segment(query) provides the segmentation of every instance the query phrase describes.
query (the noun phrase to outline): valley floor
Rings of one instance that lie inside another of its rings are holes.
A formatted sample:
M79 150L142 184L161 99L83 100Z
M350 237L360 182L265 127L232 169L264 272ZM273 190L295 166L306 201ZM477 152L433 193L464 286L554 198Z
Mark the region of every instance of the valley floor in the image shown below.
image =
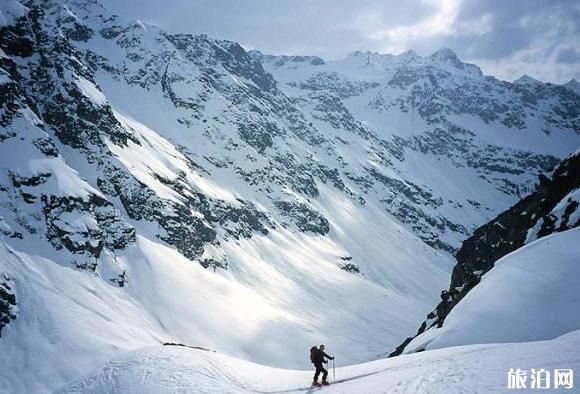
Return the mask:
M177 346L149 347L128 353L85 375L61 389L59 393L280 393L310 393L318 391L329 393L493 393L530 391L531 375L526 378L526 389L508 390L508 370L519 368L531 373L532 368L539 369L543 368L553 373L554 369L571 369L580 372L580 329L553 340L512 344L495 344L462 346L430 351L344 367L336 368L336 381L331 386L320 389L310 387L312 372L271 368L210 351ZM574 392L563 387L555 389L553 380L549 392ZM332 369L329 374L332 382ZM342 355L337 354L339 362Z

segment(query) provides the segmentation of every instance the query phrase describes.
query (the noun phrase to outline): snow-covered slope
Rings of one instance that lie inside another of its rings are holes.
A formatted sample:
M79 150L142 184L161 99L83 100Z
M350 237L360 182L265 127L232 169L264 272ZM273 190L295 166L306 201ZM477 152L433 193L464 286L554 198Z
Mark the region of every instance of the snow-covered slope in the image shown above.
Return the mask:
M429 303L421 300L420 293L413 297L403 294L393 285L379 286L368 280L341 270L333 264L334 244L282 231L272 233L269 237L242 242L238 245L224 245L234 267L225 274L214 273L192 262L173 249L138 235L135 244L118 254L114 263L126 267L123 287L108 280L104 271L73 270L57 257L53 260L27 254L2 244L0 251L0 270L7 279L17 303L8 311L15 317L2 331L0 359L3 379L11 392L43 392L51 390L90 368L115 356L119 352L168 341L200 344L243 358L274 366L306 367L308 363L301 350L321 341L332 343L343 354L345 362L353 363L374 358L381 353L384 342L396 343L401 333L410 331ZM436 271L421 274L435 279Z
M540 340L552 339L571 331L580 329L580 290L577 281L580 276L580 228L575 228L563 232L544 237L509 254L496 262L494 268L484 275L480 283L456 305L446 318L442 327L429 330L417 337L407 345L406 352L478 343L526 342Z
M118 348L130 348L168 340L206 343L244 358L280 366L303 366L302 356L282 349L301 348L333 336L353 363L378 356L385 343L395 343L428 308L430 301L449 276L450 258L425 244L382 209L379 196L356 189L338 171L339 156L325 129L309 125L304 115L277 87L275 80L236 43L189 35L170 35L155 27L113 16L95 1L39 1L2 3L4 25L1 29L2 105L0 144L0 217L5 256L15 255L0 262L1 285L10 289L2 296L1 327L3 357L11 356L59 379L68 379L91 364L111 357ZM69 322L81 315L84 336L69 328ZM35 384L36 369L17 378ZM52 363L54 354L67 354L68 362ZM128 304L129 311L120 314L108 307ZM40 314L51 324L32 324ZM345 166L356 159L351 155L342 159ZM280 343L280 337L293 338L292 343ZM352 331L366 332L360 337L351 336Z
M336 377L324 392L339 393L421 392L430 393L499 393L507 391L507 371L517 368L528 371L532 369L576 369L580 367L577 353L580 348L580 315L577 306L580 302L580 292L576 282L579 275L580 229L576 228L542 238L501 259L476 288L465 297L449 315L443 328L433 329L414 339L407 347L408 351L429 350L425 352L340 368L335 371ZM158 393L184 391L211 393L243 393L250 392L271 393L307 391L312 372L276 369L247 362L207 350L188 347L165 346L138 350L111 361L62 388L58 393ZM339 361L342 354L334 353Z
M321 341L329 342L350 363L371 359L399 342L429 310L440 289L448 282L453 253L471 230L505 208L533 186L537 177L578 145L578 96L568 89L545 84L532 89L487 78L443 50L426 59L410 53L397 56L355 54L333 65L318 58L279 57L280 66L264 54L247 54L240 45L199 35L169 34L156 27L113 15L94 0L12 0L0 3L0 283L0 355L9 391L50 390L122 351L171 340L210 346L235 356L279 367L305 367L301 350ZM332 67L343 73L309 77L319 67ZM471 88L469 97L454 95Z
M575 331L554 340L540 342L513 344L464 346L427 352L336 369L336 381L320 391L328 393L507 393L507 373L511 367L526 370L545 368L552 372L555 368L579 370L580 366L576 351L580 348L580 331ZM312 371L281 370L254 364L213 352L172 346L142 349L120 357L87 374L58 391L58 393L139 393L148 394L184 392L209 393L300 393L319 391L308 387L312 377ZM550 392L571 392L560 385L560 390L550 390ZM527 378L526 387L530 388L531 378ZM575 388L579 381L575 378Z

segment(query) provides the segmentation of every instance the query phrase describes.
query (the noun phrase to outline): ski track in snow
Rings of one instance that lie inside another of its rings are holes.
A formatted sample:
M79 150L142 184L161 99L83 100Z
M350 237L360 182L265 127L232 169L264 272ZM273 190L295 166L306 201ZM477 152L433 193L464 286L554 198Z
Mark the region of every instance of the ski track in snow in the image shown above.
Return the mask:
M180 392L241 394L246 393L270 394L323 392L328 393L391 393L395 394L420 393L501 393L506 391L508 368L580 368L580 359L577 355L580 343L580 331L574 331L554 340L513 344L471 345L441 349L340 368L336 370L338 378L327 387L319 388L308 386L314 371L281 370L252 363L213 352L195 349L172 347L152 347L135 351L107 364L96 372L91 372L59 390L58 394L89 393L176 393ZM143 374L149 378L142 381ZM332 378L331 368L328 377Z
M236 358L175 349L130 354L140 356L112 362L72 387L100 392L270 392L303 389L312 372L276 370L238 360L296 369L308 367L300 349L325 341L348 364L371 360L396 346L434 306L441 289L447 285L453 258L423 242L436 240L456 247L468 232L514 202L535 182L548 153L561 157L580 144L580 135L569 127L570 118L557 117L563 127L546 134L562 91L546 85L549 99L511 114L526 120L522 130L477 115L480 104L456 114L452 105L445 121L477 133L452 147L444 143L456 133L445 124L431 124L416 112L439 100L423 70L431 68L447 76L439 80L446 94L474 89L470 98L490 98L489 106L521 103L520 88L476 73L473 65L452 66L448 61L406 54L395 56L357 54L322 66L275 67L278 58L256 63L237 44L201 36L178 37L137 21L113 17L95 1L76 0L65 5L58 1L38 3L46 9L18 20L23 25L2 38L15 44L32 43L33 57L0 52L0 58L14 70L0 74L0 85L14 114L0 131L0 274L7 273L15 290L18 315L3 329L0 345L0 392L47 393L121 354L170 341L200 344ZM357 392L356 382L384 383L401 392L421 392L426 386L468 377L452 357L441 357L434 372L430 354L413 358L341 368L345 377L331 392ZM297 88L320 71L338 74L339 84L377 83L343 100L333 82L311 89ZM296 214L276 208L277 201L299 201L311 226L326 217L329 231L323 234L298 228ZM183 220L161 225L165 218L189 216L210 225L217 238L206 242L183 230ZM10 26L36 4L0 1L0 21ZM250 209L248 219L224 214L246 203L262 212L271 223L259 231L247 226L260 217ZM416 81L401 89L388 84L398 70L411 72ZM94 201L98 196L114 224L97 222ZM212 199L211 215L193 200L183 206L185 194ZM228 270L203 269L199 263L206 257L228 263ZM409 111L396 103L413 99L416 88L426 94ZM175 248L199 241L203 250L180 253ZM250 140L243 126L262 136L273 140L268 143ZM64 198L48 215L43 198ZM499 170L486 161L488 149L498 152ZM113 248L106 240L115 235L126 241ZM72 38L72 28L87 34L86 40ZM345 272L344 262L351 261L360 272ZM66 205L79 199L84 203L69 213ZM77 94L75 101L58 95L59 90ZM129 215L128 206L144 208L153 199L152 206ZM100 255L90 251L100 241L105 246ZM165 241L163 235L173 231L181 236ZM238 365L255 372L240 376ZM95 269L71 263L95 262ZM379 98L386 105L370 108ZM490 97L478 92L490 87ZM431 135L442 126L443 136ZM277 379L262 382L269 373ZM506 182L516 189L502 190Z

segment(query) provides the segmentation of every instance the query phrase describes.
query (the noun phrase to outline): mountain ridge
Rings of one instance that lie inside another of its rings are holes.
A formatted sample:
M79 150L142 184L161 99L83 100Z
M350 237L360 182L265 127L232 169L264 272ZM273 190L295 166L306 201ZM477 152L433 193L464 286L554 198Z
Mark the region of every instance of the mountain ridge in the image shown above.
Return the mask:
M164 341L217 345L233 355L272 365L303 367L303 355L284 352L281 335L299 349L311 342L333 341L349 363L377 358L387 346L395 346L431 308L441 288L448 283L454 253L468 234L536 187L537 176L550 170L579 142L578 96L566 88L551 86L529 89L482 76L471 65L457 64L443 51L443 62L407 55L363 69L365 57L338 62L296 57L262 58L238 44L201 35L171 34L149 25L115 16L95 1L78 0L71 2L31 0L2 4L0 34L0 231L3 259L0 263L0 318L4 351L0 358L16 374L23 363L65 380L112 357L117 349L129 350ZM68 361L53 366L50 354L68 354ZM64 381L50 381L53 390ZM259 346L247 338L261 337Z

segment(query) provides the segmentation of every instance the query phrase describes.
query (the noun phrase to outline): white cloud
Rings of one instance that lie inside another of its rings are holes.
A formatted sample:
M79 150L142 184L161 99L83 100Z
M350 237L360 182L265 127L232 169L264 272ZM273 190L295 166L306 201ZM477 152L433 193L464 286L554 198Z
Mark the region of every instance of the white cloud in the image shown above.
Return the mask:
M372 40L384 42L382 47L391 48L395 51L399 51L407 49L410 42L421 39L429 39L438 35L449 35L454 33L454 23L460 8L461 0L423 0L425 4L435 6L436 12L430 16L416 23L408 25L382 29L371 33L368 37Z

